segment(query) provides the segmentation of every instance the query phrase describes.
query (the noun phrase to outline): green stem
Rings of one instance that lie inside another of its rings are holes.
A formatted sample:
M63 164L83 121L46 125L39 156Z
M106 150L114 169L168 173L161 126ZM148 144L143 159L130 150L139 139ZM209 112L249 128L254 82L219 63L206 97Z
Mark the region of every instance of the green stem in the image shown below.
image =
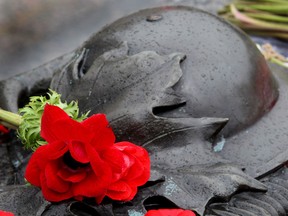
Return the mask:
M253 18L269 21L275 22L279 22L288 23L288 17L280 16L271 14L267 14L262 12L261 14L261 12L257 13L245 12L245 15Z
M268 12L271 12L277 14L285 14L286 16L288 8L288 4L287 3L285 4L241 4L237 3L236 6L239 10L249 10L253 9L260 10Z
M279 60L275 58L272 58L269 60L273 63L277 64L286 68L288 68L287 64L286 64Z
M6 111L2 109L0 109L0 120L3 125L14 128L18 128L20 125L22 121L22 116L19 115L8 111Z
M238 0L237 2L241 3L242 4L256 4L254 3L263 4L271 3L274 4L287 4L287 0Z
M242 13L236 8L234 4L231 4L230 7L230 9L232 13L235 17L236 18L245 23L259 27L263 28L261 29L277 30L281 31L286 32L288 31L288 26L284 24L273 23L271 22L266 22L255 19L248 16L243 13Z

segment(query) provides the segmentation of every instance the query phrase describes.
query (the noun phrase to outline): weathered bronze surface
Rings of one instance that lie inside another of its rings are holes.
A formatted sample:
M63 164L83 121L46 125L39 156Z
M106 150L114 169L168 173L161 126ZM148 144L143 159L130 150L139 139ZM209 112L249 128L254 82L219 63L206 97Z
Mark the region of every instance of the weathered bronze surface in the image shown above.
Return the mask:
M201 215L286 215L288 208L288 185L285 164L288 155L286 144L288 137L287 108L288 100L288 73L274 66L271 71L252 41L242 32L214 15L189 7L174 7L170 6L144 10L121 19L106 27L69 55L55 60L28 73L0 82L0 106L15 112L29 95L43 92L49 87L61 93L65 100L78 100L82 112L106 113L118 140L128 140L145 147L151 155L152 172L150 181L140 189L134 200L127 204L108 201L98 207L89 202L81 203L72 201L54 205L48 204L34 188L21 186L4 186L4 191L0 193L0 209L15 210L16 204L6 201L8 194L18 200L20 191L28 191L24 199L37 199L32 208L18 203L19 216L21 211L31 214L46 215L143 215L146 210L162 207L177 207L194 210ZM9 145L11 157L20 150ZM23 160L18 173L24 172L25 162ZM220 144L225 144L223 148L217 149Z

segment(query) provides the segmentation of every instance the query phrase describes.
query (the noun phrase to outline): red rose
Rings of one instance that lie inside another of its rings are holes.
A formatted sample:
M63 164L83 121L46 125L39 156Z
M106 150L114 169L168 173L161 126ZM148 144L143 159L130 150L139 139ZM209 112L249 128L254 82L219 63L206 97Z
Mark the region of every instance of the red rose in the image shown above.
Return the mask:
M131 152L120 149L122 143L114 144L115 137L104 114L96 114L87 119L82 122L78 122L70 118L63 110L56 106L46 105L44 111L41 122L41 136L49 143L38 148L31 157L26 170L25 177L30 183L41 188L44 196L48 201L61 201L70 198L82 199L84 197L94 197L99 204L106 194L116 200L126 200L134 198L130 191L127 194L126 190L137 190L137 187L144 183L148 180L150 171L150 164L148 153L142 148L133 144L127 143L127 147L123 146L124 149L131 147L135 152L137 156L134 157L128 154ZM118 190L123 192L118 196L111 196L109 188L118 183L116 182L125 182L119 186ZM134 188L136 183L124 178L131 173L138 176L142 181L137 180L138 185ZM139 161L143 167L149 167L146 171L140 170L134 173L133 169Z
M140 147L128 142L120 142L115 144L115 147L121 151L125 156L125 161L129 161L127 168L121 174L114 183L110 185L107 192L107 196L114 200L118 200L127 201L133 199L137 192L137 186L145 184L148 180L150 176L150 163L149 156L146 150Z
M2 125L0 125L0 132L4 133L4 134L9 132L9 130Z
M13 213L0 210L0 216L14 216L14 214Z
M193 211L180 209L161 209L157 210L150 210L144 215L147 216L196 216L196 215Z

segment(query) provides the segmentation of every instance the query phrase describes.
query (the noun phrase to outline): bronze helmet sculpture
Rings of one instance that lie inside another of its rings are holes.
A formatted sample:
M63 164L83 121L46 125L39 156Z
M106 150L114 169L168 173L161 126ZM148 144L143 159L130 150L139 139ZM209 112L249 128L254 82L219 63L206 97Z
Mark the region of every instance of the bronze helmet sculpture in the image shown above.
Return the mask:
M100 206L94 206L87 203L70 202L60 205L47 207L41 215L60 214L69 211L80 216L82 211L89 215L143 215L146 210L159 207L176 207L192 209L200 215L286 215L288 208L288 200L285 163L287 156L286 145L288 125L283 118L287 113L285 109L287 103L287 74L277 69L271 72L263 57L249 38L242 32L214 15L189 7L174 7L170 6L144 10L121 19L101 30L74 52L48 64L48 73L43 73L43 67L0 83L1 99L1 107L14 111L18 108L20 95L29 94L49 87L59 92L67 100L78 99L81 111L101 112L106 113L117 138L128 140L143 146L149 151L152 163L152 171L151 178L131 203L123 204L108 202ZM226 145L217 153L213 147L219 140ZM16 189L0 194L0 199L4 200L11 191L18 193ZM22 189L34 194L35 189ZM32 75L36 76L32 84L29 80ZM284 188L280 193L282 197L276 192ZM7 210L13 207L6 205Z

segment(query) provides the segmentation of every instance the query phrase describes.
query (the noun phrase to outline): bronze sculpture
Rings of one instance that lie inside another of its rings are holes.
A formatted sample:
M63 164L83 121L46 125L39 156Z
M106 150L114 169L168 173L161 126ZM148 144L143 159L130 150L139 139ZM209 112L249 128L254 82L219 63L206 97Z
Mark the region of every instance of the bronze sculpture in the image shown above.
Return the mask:
M288 186L285 179L286 169L282 168L283 174L268 175L281 168L286 161L285 141L288 135L285 131L287 124L282 118L286 116L285 106L287 102L287 74L277 68L271 73L264 59L255 46L243 33L219 18L205 12L186 7L163 7L144 10L121 19L92 36L86 43L71 54L55 60L47 65L50 69L43 74L43 66L30 72L0 83L1 99L0 107L15 111L22 102L21 95L29 95L45 90L49 87L59 92L67 100L75 99L79 101L80 109L84 112L91 108L91 113L102 112L106 113L119 140L130 140L148 149L152 162L152 173L150 181L139 193L131 203L123 204L107 202L102 206L94 206L86 203L70 202L59 205L45 206L46 210L38 210L39 215L60 214L68 210L81 215L81 211L91 215L141 215L148 209L159 207L180 207L194 210L200 215L245 215L276 213L285 216L288 195L282 200L273 193L273 188ZM252 199L257 207L240 211L239 199L243 201ZM226 140L224 148L216 153L213 148L221 138ZM10 192L19 193L16 189L1 193L1 200L5 200ZM29 193L37 193L38 190L21 187ZM266 185L265 181L272 182L277 180L280 185L273 183ZM47 205L41 201L38 207ZM270 207L267 200L274 204ZM12 206L6 205L7 211ZM32 74L34 81L30 82ZM2 209L6 206L0 203Z

